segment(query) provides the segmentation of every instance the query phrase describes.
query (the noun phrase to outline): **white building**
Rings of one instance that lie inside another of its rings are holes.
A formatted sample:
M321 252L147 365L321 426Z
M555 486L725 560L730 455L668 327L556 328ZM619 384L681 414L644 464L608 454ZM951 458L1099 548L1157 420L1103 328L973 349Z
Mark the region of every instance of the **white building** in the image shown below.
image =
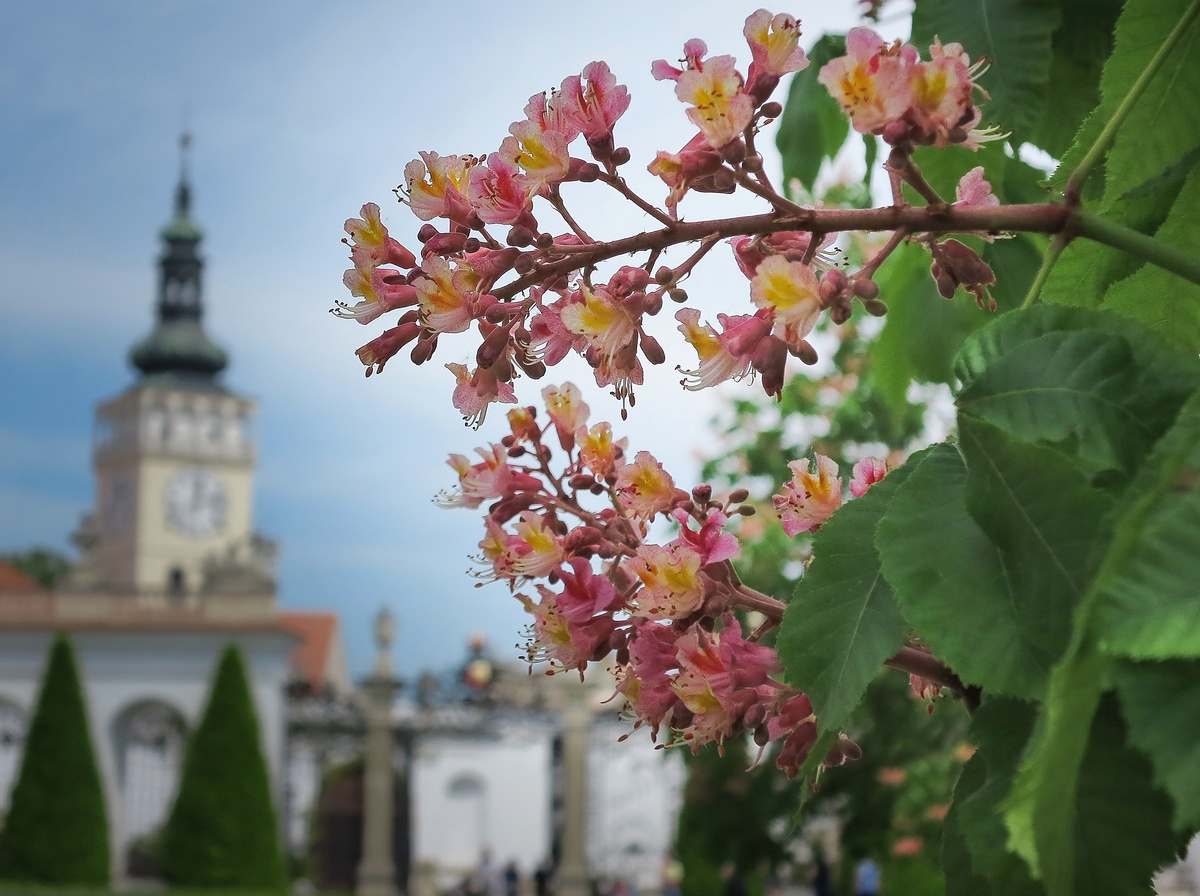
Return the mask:
M274 546L253 530L254 402L222 386L219 376L228 358L202 329L200 231L189 216L190 192L185 176L180 178L173 217L162 231L155 329L130 352L139 379L129 388L97 409L94 446L95 508L75 535L82 555L65 584L50 593L10 568L0 569L0 810L5 810L19 766L23 736L34 707L54 632L67 631L76 651L107 808L115 883L122 884L132 844L161 827L176 792L185 735L200 719L219 655L227 644L237 644L245 659L276 803L281 811L285 804L283 767L286 687L297 679L292 656L316 619L325 635L323 645L306 645L302 658L310 667L318 649L327 684L348 685L336 634L336 619L327 614L278 614L273 572Z

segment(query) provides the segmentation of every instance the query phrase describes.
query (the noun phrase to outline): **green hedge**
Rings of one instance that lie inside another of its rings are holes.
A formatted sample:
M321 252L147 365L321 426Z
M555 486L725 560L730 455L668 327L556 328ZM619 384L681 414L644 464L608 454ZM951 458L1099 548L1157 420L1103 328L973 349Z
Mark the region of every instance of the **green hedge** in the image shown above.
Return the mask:
M89 734L87 716L73 650L66 636L59 634L53 642L38 702L26 737L22 763L0 839L0 879L58 885L107 885L109 881L109 849L104 797Z
M258 725L240 652L232 644L223 651L203 718L189 740L179 792L163 834L161 861L163 873L169 883L183 887L283 890L286 880L266 766L260 746Z

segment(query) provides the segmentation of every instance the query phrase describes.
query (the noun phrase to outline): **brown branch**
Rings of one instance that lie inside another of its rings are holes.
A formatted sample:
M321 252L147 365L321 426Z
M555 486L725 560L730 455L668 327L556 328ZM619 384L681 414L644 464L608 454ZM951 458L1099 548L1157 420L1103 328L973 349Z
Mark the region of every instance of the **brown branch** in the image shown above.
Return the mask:
M885 661L884 665L918 676L952 691L962 699L969 712L973 712L978 707L981 692L978 687L966 685L950 668L931 654L909 647L903 647L891 658Z
M669 228L675 226L675 221L666 213L644 199L628 187L623 178L617 175L609 175L602 172L597 178L615 189L623 196L631 201L641 209Z
M787 214L771 213L691 222L681 221L659 230L647 231L609 242L598 244L589 251L579 251L580 247L557 260L549 260L534 273L519 278L494 291L493 295L502 301L511 299L528 288L554 275L562 275L615 258L711 238L718 240L742 235L755 236L787 231L807 231L817 235L845 231L892 231L903 229L913 233L987 232L992 233L1011 232L1060 233L1072 222L1077 211L1062 205L1047 203L983 207L946 205L926 207L896 206L866 209L806 209L798 206Z

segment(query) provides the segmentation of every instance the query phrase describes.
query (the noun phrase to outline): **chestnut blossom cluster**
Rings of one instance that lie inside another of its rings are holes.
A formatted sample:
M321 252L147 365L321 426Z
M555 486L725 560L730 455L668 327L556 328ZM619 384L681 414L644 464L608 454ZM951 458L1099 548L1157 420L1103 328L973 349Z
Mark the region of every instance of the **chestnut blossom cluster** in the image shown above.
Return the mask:
M718 501L707 484L685 492L649 451L630 455L625 439L616 439L608 422L590 423L588 407L574 384L543 389L546 417L543 423L534 407L515 408L508 413L509 431L500 442L478 450L478 461L455 453L448 462L458 475L457 487L439 498L444 507L487 508L477 564L480 579L505 582L532 617L525 654L530 663L545 661L553 671L578 670L581 675L590 663L615 657L616 690L629 720L670 742L697 747L750 731L761 746L777 742L776 764L794 776L816 740L816 720L808 697L777 680L780 667L775 651L760 640L780 620L783 604L742 584L730 562L739 552L738 538L727 528L732 516L753 514L744 489ZM883 465L873 460L857 466L852 491L858 495L884 475ZM784 491L793 505L830 503L827 494L805 496L799 479ZM844 740L826 760L833 765L854 755L854 745ZM654 521L666 520L678 527L674 538L651 536ZM748 615L761 620L751 632L742 628Z
M366 324L389 312L400 312L394 324L356 351L369 376L405 348L416 365L430 361L444 337L474 332L474 363L445 365L454 378L453 402L468 423L479 425L491 403L516 403L513 381L522 373L536 380L572 353L587 359L597 384L610 390L626 413L648 365L664 364L665 350L646 325L671 302L688 302L682 283L723 238L749 282L750 311L702 322L699 310L686 306L675 313L678 328L699 358L693 370L679 367L686 389L708 388L731 379L759 377L767 395L779 397L790 356L810 365L818 356L808 338L824 312L835 325L849 320L856 299L873 315L887 312L872 274L901 240L911 238L929 247L938 289L949 298L961 285L986 306L993 273L976 252L957 240L901 233L855 273L835 263L836 232L788 226L798 208L772 186L754 144L759 128L783 108L769 98L784 76L807 67L798 19L760 9L747 18L743 32L752 58L744 75L732 55L711 55L701 39L688 40L677 63L659 60L650 67L655 79L671 82L696 132L677 152L660 151L647 168L669 188L662 209L633 191L620 172L631 153L616 143L615 128L630 105L630 95L604 61L594 61L550 91L534 95L497 149L484 157L423 152L407 165L397 195L421 221L416 252L391 237L372 202L345 223L352 264L343 281L357 302L339 302L333 313ZM857 28L847 38L847 55L824 65L818 78L849 113L855 128L894 145L889 165L896 204L901 205L900 180L908 180L931 202L942 202L922 181L907 155L916 144L963 143L973 148L989 136L977 128L981 113L973 100L977 70L959 45L934 43L925 62L910 45L887 44L870 29ZM608 241L592 236L566 206L564 186L596 183L614 190L662 225L661 229ZM770 202L771 214L691 225L679 218L679 205L689 192L731 193L741 187ZM977 168L959 184L957 206L994 204L990 188ZM663 264L666 249L698 242L692 254L676 265ZM602 263L645 253L645 260L602 275Z
M752 60L743 75L732 55L710 55L703 40L688 40L677 64L660 59L650 67L654 77L671 83L697 133L676 152L659 152L647 168L668 186L664 209L634 193L620 173L631 153L616 143L615 128L630 104L629 93L603 61L592 62L551 91L533 96L496 151L484 157L426 152L407 164L397 195L422 222L415 251L400 244L381 223L379 207L370 202L346 224L352 264L343 281L357 302L339 302L333 313L366 324L389 312L400 312L393 325L356 351L370 376L404 349L417 365L430 360L445 337L474 332L474 363L451 363L453 402L468 422L478 426L492 403L516 403L513 382L522 372L535 380L572 353L582 356L593 369L595 381L621 401L623 415L649 365L663 364L666 352L647 326L668 301L687 303L682 283L701 259L723 240L719 228L693 234L679 217L679 204L689 192L732 192L740 187L764 196L779 212L793 207L771 186L753 142L762 123L780 114L780 104L769 99L782 77L807 67L798 19L760 9L746 19L744 33ZM789 356L811 364L818 356L808 337L824 312L837 324L849 319L855 299L874 315L886 312L871 277L878 263L851 274L834 263L835 234L786 227L776 213L727 238L735 260L748 279L749 311L703 322L697 308L683 307L675 315L678 329L697 354L698 364L681 372L686 389L707 388L728 380L759 377L767 395L779 396ZM594 182L615 190L663 226L659 230L610 241L592 237L566 206L564 186ZM898 80L883 77L897 65L917 66L908 52L865 58L858 39L842 66L859 66L836 83L869 85L874 98L902 89ZM947 47L936 64L955 78L955 97L971 79L963 56ZM982 278L944 251L941 281L966 285ZM689 242L699 243L690 256L674 266L662 262L666 249ZM904 109L915 109L916 84L937 81L932 68L925 80L904 81ZM647 258L601 275L601 263L641 253Z
M974 147L999 135L977 128L982 115L973 98L976 92L986 99L986 93L974 83L983 66L972 62L959 43L942 44L935 38L928 61L922 61L916 47L896 41L890 44L868 27L853 28L846 37L847 56L830 61L821 70L817 78L848 113L855 131L881 136L889 145L943 145L959 143Z

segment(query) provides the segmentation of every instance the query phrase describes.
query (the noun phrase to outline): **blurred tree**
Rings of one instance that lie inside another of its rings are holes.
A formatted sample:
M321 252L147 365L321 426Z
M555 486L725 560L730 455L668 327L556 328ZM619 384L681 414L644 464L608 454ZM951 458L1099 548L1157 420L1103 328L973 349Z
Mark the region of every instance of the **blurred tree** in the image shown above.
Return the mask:
M35 547L24 551L0 554L0 561L5 562L36 581L41 586L48 589L54 589L68 574L71 565L69 560L64 554L49 548Z
M25 741L22 764L0 838L0 878L49 885L108 885L110 864L107 825L103 792L91 742L83 693L71 644L61 633L53 642L37 705Z
M161 864L166 879L177 886L242 888L269 891L283 891L286 882L266 764L260 746L259 730L241 652L231 644L222 653L203 717L189 740L179 792L163 834Z

